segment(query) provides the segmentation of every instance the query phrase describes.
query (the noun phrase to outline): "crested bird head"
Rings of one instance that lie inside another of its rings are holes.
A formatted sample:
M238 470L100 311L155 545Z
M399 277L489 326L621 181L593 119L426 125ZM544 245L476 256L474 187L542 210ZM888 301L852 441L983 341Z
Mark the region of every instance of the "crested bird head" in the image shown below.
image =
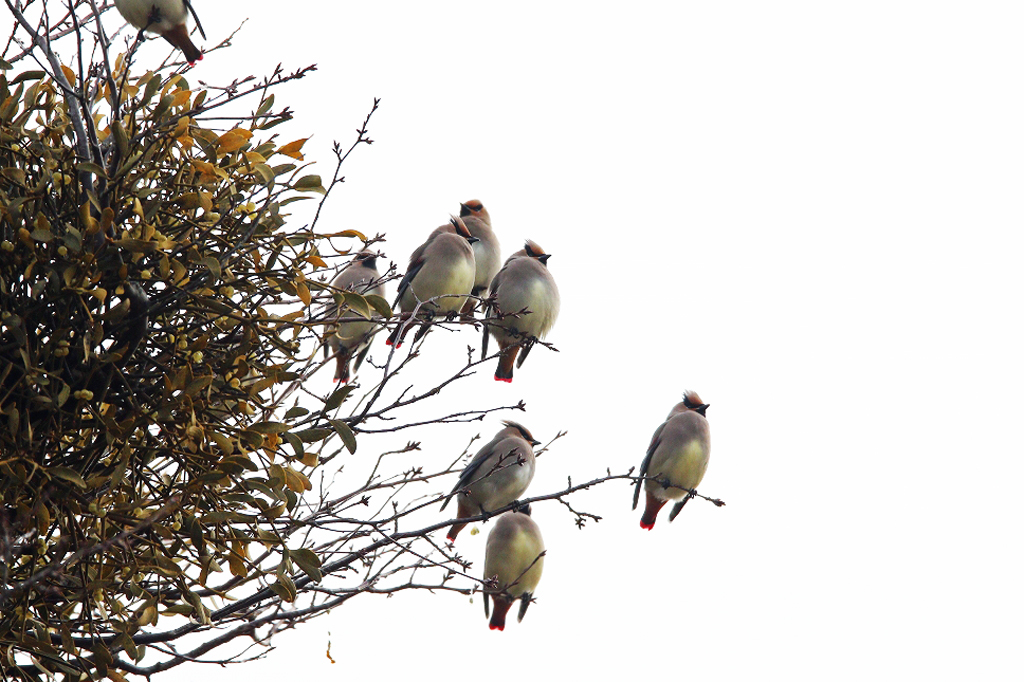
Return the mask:
M475 198L464 203L460 204L460 217L464 218L469 217L475 217L490 225L491 221L488 211L480 201Z

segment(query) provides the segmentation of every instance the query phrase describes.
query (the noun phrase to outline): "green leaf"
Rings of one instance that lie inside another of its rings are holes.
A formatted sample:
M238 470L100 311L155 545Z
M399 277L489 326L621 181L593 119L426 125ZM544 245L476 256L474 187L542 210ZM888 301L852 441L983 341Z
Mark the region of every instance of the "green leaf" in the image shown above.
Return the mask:
M300 549L290 550L290 557L308 577L316 582L320 582L322 578L322 572L319 570L322 564L318 556L309 549L302 548Z
M273 106L275 98L273 94L269 94L261 103L257 109L256 116L260 116L266 113Z
M41 70L29 70L31 71L26 71L14 77L8 84L12 86L20 82L30 80L38 80L43 78L46 76L46 72Z
M282 433L289 430L290 426L286 424L278 422L261 422L250 426L249 429L262 434L271 434Z
M70 468L59 466L48 470L49 474L54 477L71 483L84 490L87 489L87 484L80 474Z
M293 433L289 432L282 433L282 437L290 444L298 457L302 458L305 452L301 439Z
M327 438L332 433L332 429L322 428L311 428L298 432L296 435L305 443L317 442Z
M194 397L196 395L203 389L210 385L213 379L213 375L206 375L195 379L184 389L183 394L190 397Z
M369 305L373 307L375 311L385 318L391 318L393 314L391 307L383 297L373 294L368 294L363 297Z
M294 583L288 575L281 575L275 583L269 587L284 601L290 603L296 599L297 591Z
M298 406L294 406L285 413L284 418L287 419L292 419L303 416L309 414L309 410L305 408Z
M330 395L326 401L324 409L329 411L335 409L342 404L347 396L354 390L354 386L350 385L345 385L340 388Z
M344 300L349 309L359 314L363 317L369 319L371 315L369 306L363 296L352 292L343 292Z
M356 452L356 440L354 434L349 426L343 420L329 420L329 421L343 441L348 450L353 454Z
M306 191L326 194L326 190L322 186L321 176L313 174L304 176L298 179L292 186L296 191Z
M201 258L200 263L206 266L219 280L222 276L222 273L220 264L218 260L211 256Z

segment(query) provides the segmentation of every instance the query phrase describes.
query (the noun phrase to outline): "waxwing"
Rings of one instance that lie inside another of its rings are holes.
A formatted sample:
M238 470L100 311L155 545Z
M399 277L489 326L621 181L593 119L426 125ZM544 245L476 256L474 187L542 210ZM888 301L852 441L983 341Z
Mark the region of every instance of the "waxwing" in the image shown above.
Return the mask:
M521 367L535 340L544 337L553 326L558 316L560 304L558 288L546 265L549 255L535 242L527 241L524 249L513 254L491 282L485 318L497 313L505 317L485 325L482 354L486 358L489 334L495 337L501 351L498 367L494 376L496 380L511 383L516 355L522 350L516 367Z
M458 481L441 507L442 512L453 496L457 496L458 502L457 518L465 518L502 508L518 499L527 489L535 473L536 463L533 446L540 444L525 427L513 421L504 421L505 427L498 432L490 442L483 446L461 474ZM457 523L450 528L446 538L453 542L466 523Z
M491 630L503 630L507 613L516 599L521 600L517 621L521 622L531 601L542 574L545 550L543 540L538 526L530 516L530 505L525 505L521 510L502 513L489 534L486 543L484 570L484 580L489 583L484 590L484 599L485 614L490 616L489 626ZM494 613L489 615L488 597L494 598Z
M471 293L475 276L475 258L472 246L478 239L471 235L461 219L453 217L450 225L437 229L413 252L408 269L399 286L396 304L404 314L412 311L420 301L424 302L443 296L421 306L420 313L425 315L453 313L461 308L465 301L465 296ZM399 338L400 324L388 339L387 345L400 344L411 325L407 325ZM420 338L427 328L425 324L415 338Z
M480 201L474 199L460 205L460 215L472 235L477 237L479 241L473 244L476 261L476 276L472 293L477 296L485 295L490 283L501 267L500 244L491 226L491 219L487 210Z
M691 497L702 479L708 466L710 449L710 432L705 413L709 405L702 402L697 393L691 391L684 394L684 400L676 405L669 414L665 422L656 429L639 473L640 478L636 482L632 509L637 507L642 481L646 492L646 507L640 522L641 527L648 530L653 529L658 513L668 500L679 500L673 507L669 516L671 522Z
M337 304L332 304L327 313L328 319L337 319L338 323L326 340L325 353L336 355L337 365L334 380L346 383L350 377L350 363L355 356L354 369L358 369L367 354L372 336L379 327L351 308L339 318ZM364 250L356 255L349 264L331 283L331 287L338 291L348 291L363 295L384 296L384 289L376 265L378 254Z
M187 24L187 15L191 13L203 38L206 39L205 33L189 0L115 0L115 6L127 22L141 31L147 31L161 35L169 43L183 52L187 62L192 63L203 58L202 53L190 40Z

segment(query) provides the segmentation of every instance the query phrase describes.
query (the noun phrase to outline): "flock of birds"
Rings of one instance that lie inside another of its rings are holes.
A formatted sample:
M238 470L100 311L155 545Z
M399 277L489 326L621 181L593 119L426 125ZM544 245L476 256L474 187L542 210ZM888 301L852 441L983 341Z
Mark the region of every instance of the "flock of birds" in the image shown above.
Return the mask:
M557 319L560 303L558 289L546 263L551 256L532 240L501 264L499 243L492 228L490 214L478 199L460 204L460 215L436 230L413 253L399 287L397 304L403 316L386 343L399 347L415 322L422 325L413 340L419 340L429 327L431 317L438 315L472 315L477 301L483 301L484 321L483 357L487 357L487 340L494 335L500 350L495 380L512 382L514 367L521 366L534 343L548 333ZM652 530L661 508L671 500L676 501L668 517L672 521L692 496L706 471L710 449L710 433L705 413L708 407L695 392L687 392L654 433L635 487L633 509L638 505L641 483L646 490L646 504L640 526ZM523 424L505 420L504 427L471 459L439 510L443 512L453 497L457 500L456 523L451 526L446 538L453 544L466 523L458 521L513 504L525 493L535 474L536 458L532 447L540 444ZM543 571L544 544L539 527L531 517L528 504L502 514L487 537L484 566L484 603L491 629L503 630L507 613L515 601L520 599L519 620L524 616ZM328 338L326 350L337 358L335 380L348 381L352 363L357 370L379 325L350 309L339 316L335 308L336 330ZM385 292L376 264L377 254L365 251L358 253L332 283L334 290L383 296ZM494 599L494 613L489 612L489 597Z
M486 357L489 336L494 336L500 350L495 380L512 382L514 366L520 367L536 341L548 333L557 319L560 301L557 286L546 265L550 255L530 240L501 265L499 241L492 229L490 215L478 199L460 204L460 215L437 229L414 252L399 286L396 304L403 316L386 341L397 348L415 324L420 324L414 342L425 334L434 316L472 316L479 300L483 302L484 329L482 357ZM671 522L693 496L707 469L711 436L706 416L707 405L691 390L671 411L654 433L634 486L633 509L637 507L642 485L647 496L640 526L651 531L662 507L675 500L668 518ZM518 621L523 619L542 574L545 549L540 531L527 504L500 515L487 538L484 565L484 604L491 629L503 630L508 610L519 599ZM503 427L470 461L440 508L444 510L453 497L457 500L457 519L465 519L510 505L525 493L537 469L533 447L539 443L525 426L506 420ZM114 0L123 18L141 31L156 32L181 51L191 64L203 56L190 40L187 22L189 12L198 20L188 0ZM327 340L326 350L336 358L335 381L348 382L352 371L358 369L380 324L349 309L342 314L336 308L330 313L336 326ZM365 250L357 254L331 284L336 291L384 296L384 285L376 266L378 255ZM452 524L446 538L453 544L466 522ZM489 597L494 599L494 612L489 614Z

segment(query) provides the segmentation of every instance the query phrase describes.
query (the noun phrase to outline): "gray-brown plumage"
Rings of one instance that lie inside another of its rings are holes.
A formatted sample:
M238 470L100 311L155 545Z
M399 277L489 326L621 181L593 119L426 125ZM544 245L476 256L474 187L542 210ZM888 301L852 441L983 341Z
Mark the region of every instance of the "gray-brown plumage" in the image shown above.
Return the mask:
M187 26L187 16L191 13L203 38L206 37L194 9L188 0L115 0L115 6L127 22L141 31L147 31L161 35L165 40L184 53L185 57L191 64L203 58L202 52L192 43Z
M466 225L469 232L480 240L473 244L476 261L476 276L472 294L478 296L485 295L490 283L501 267L501 261L500 244L492 228L489 212L479 200L474 199L460 205L460 216Z
M472 290L476 272L475 257L472 245L478 239L471 235L461 219L453 217L450 225L433 231L426 241L413 252L408 269L399 286L396 304L402 312L407 313L413 310L419 302L432 301L420 307L420 314L426 316L438 313L452 313L459 310ZM388 339L388 345L400 344L411 325L408 325L399 339L399 325Z
M527 428L513 421L504 421L505 427L498 432L491 441L484 445L463 471L452 491L441 507L442 512L454 495L458 498L457 518L465 518L502 508L518 499L527 489L535 473L536 463L533 446L539 444ZM466 523L456 523L450 529L446 537L453 542Z
M358 370L369 349L370 340L379 326L350 307L339 319L337 303L331 305L327 313L328 319L338 318L338 323L327 339L325 352L335 355L336 363L335 381L347 382L350 377L350 365L355 357L354 369ZM376 266L377 254L364 250L356 255L349 264L333 281L331 285L335 290L352 292L362 295L384 296L384 287Z
M691 391L684 394L684 400L673 408L665 422L656 429L639 473L640 477L649 478L643 484L646 491L646 506L640 524L642 528L649 530L653 529L659 510L670 500L681 500L674 505L669 517L670 522L676 517L701 481L708 466L710 450L710 432L705 413L709 405L703 403L697 393ZM633 500L633 509L637 508L642 480L637 480Z
M517 366L521 367L535 340L542 338L550 331L558 316L560 305L559 291L553 277L546 266L549 255L535 242L527 241L524 248L511 256L491 282L485 316L490 317L496 310L507 316L485 327L481 354L487 355L488 335L494 335L502 352L494 379L511 383L516 355L521 352Z
M521 600L517 621L521 622L531 601L543 571L545 547L539 528L530 515L530 508L527 504L521 510L505 512L497 521L488 536L486 544L484 568L484 580L491 584L484 591L485 614L490 616L489 626L491 630L504 630L506 615L516 599ZM488 613L488 598L494 599L494 614Z

